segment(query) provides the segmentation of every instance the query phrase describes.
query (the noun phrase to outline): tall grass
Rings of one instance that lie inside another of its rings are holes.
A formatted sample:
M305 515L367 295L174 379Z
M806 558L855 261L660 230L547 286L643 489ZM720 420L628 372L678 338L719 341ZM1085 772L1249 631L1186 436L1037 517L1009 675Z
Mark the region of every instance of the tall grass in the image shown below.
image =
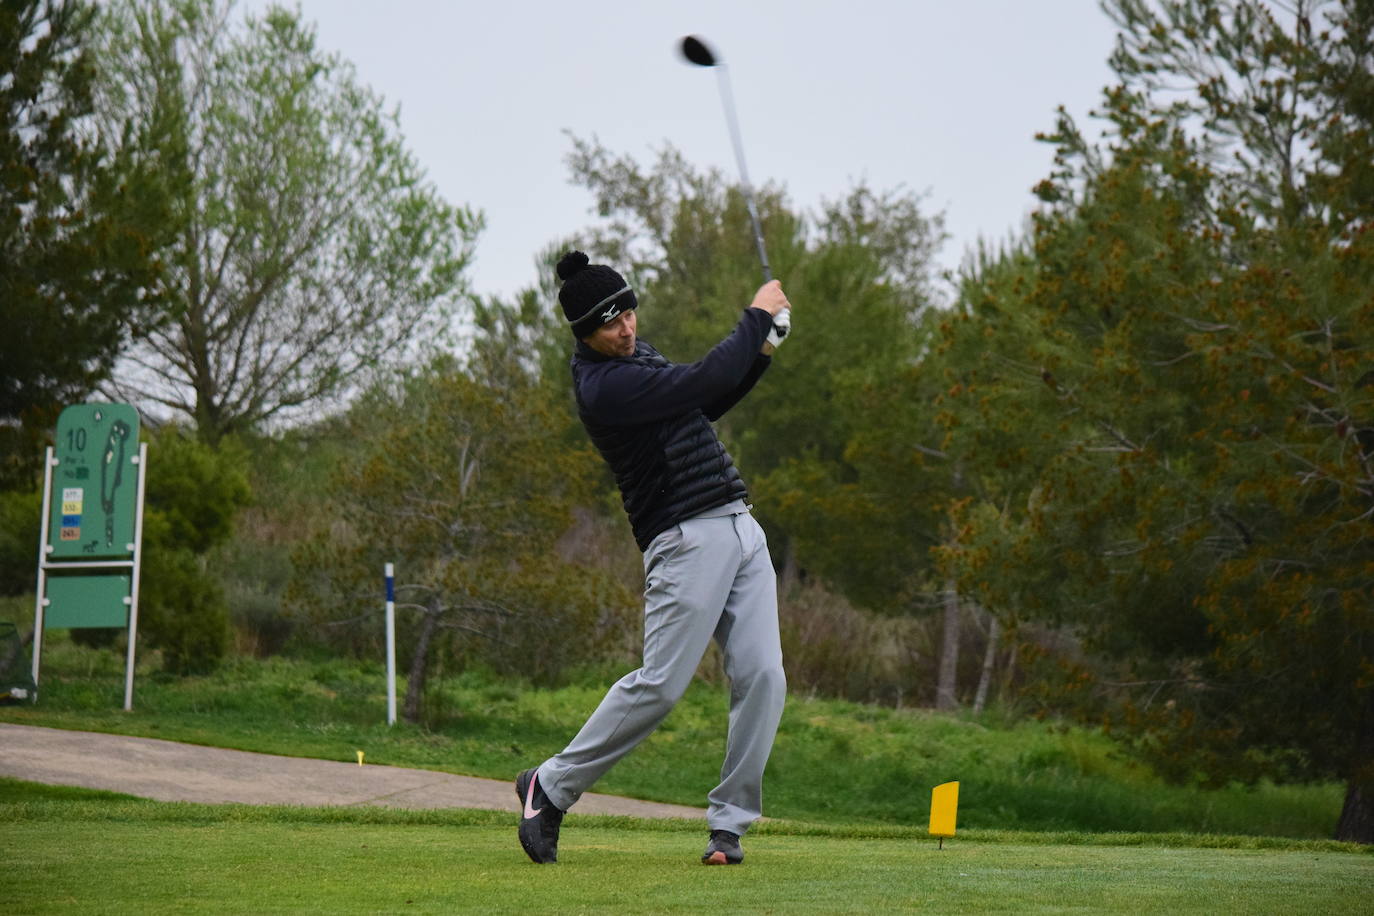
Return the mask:
M1149 770L1126 759L1109 739L1089 731L1034 722L1002 723L993 715L976 718L793 696L788 703L766 779L766 810L771 817L805 822L921 826L928 816L930 787L949 780L961 781L959 827L1051 831L1176 832L1317 838L1330 837L1342 802L1339 785L1235 787L1214 791L1166 785ZM238 658L204 678L171 678L158 673L156 657L144 656L136 683L134 712L121 712L123 657L116 651L84 648L58 635L46 647L39 705L0 707L0 721L125 733L291 755L350 760L363 748L369 761L505 779L560 749L594 708L618 670L587 670L564 689L539 690L472 671L443 680L431 692L429 726L385 725L385 686L382 665L338 659ZM726 736L727 695L723 687L698 681L656 733L611 772L597 790L698 806L717 779Z

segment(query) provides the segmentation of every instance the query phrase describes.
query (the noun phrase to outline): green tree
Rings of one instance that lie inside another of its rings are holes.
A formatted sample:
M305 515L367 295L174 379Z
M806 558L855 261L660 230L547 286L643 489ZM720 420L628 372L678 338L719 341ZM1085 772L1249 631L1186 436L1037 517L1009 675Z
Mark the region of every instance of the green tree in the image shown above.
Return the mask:
M118 0L101 16L101 54L111 70L96 103L105 124L121 125L144 161L156 163L175 192L169 228L175 237L164 252L171 303L164 323L143 336L129 356L128 392L192 420L207 442L326 406L365 384L370 370L440 339L464 286L463 275L481 217L448 204L439 197L398 134L395 113L358 81L350 64L317 48L314 30L278 6L238 21L227 0Z
M144 550L140 600L140 635L153 648L162 650L164 670L178 675L203 673L216 667L229 648L228 609L222 585L206 560L211 550L231 537L234 515L250 499L244 451L230 440L212 449L184 430L170 425L157 430L150 440L144 528Z
M1041 186L1030 270L1001 267L966 287L966 308L947 339L981 350L974 381L949 400L944 424L953 431L988 425L1007 434L980 451L966 441L964 454L982 468L1030 467L964 512L962 548L948 557L970 589L1020 603L1023 613L1071 628L1103 663L1067 659L1061 685L1175 777L1217 784L1228 780L1342 778L1349 785L1337 837L1374 842L1374 613L1369 604L1374 563L1367 521L1374 512L1374 412L1368 363L1374 325L1374 261L1369 242L1374 6L1362 2L1298 3L1284 10L1253 2L1117 0L1108 7L1123 31L1112 63L1122 82L1106 94L1110 147L1091 145L1066 117L1050 139L1057 145L1056 173Z
M141 329L158 291L156 251L162 214L160 189L148 171L134 168L124 150L106 148L94 131L93 96L100 74L88 43L95 7L77 0L31 0L0 5L0 245L0 326L5 327L0 349L0 487L31 485L37 473L43 440L64 405L81 400L106 378L133 329Z
M567 420L543 389L524 379L497 387L440 363L418 374L397 391L376 390L352 409L356 424L371 434L357 437L353 456L343 461L327 490L332 514L325 529L298 550L291 598L318 625L334 631L336 641L356 651L380 651L380 576L385 562L396 564L400 651L409 658L404 717L419 722L428 678L436 659L483 663L505 673L538 681L555 680L570 663L599 654L606 637L600 630L620 622L614 611L633 606L633 597L594 570L567 563L558 539L572 527L574 506L586 500L595 459L585 445L575 453L555 446L556 432Z

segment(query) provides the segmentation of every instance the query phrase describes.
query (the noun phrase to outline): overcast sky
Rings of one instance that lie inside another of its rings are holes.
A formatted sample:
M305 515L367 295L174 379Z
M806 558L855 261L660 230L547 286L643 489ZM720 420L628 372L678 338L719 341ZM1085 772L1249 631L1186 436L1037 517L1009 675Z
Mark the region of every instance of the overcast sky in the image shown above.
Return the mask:
M939 260L952 269L979 237L999 242L1020 229L1034 202L1029 189L1048 173L1052 150L1033 136L1052 127L1058 104L1083 121L1109 81L1113 26L1094 0L721 0L555 3L548 0L300 0L302 16L317 25L320 45L353 61L360 79L399 107L402 133L445 199L483 210L487 220L470 276L477 293L506 294L534 283L537 251L595 221L589 193L568 183L566 130L646 163L666 141L699 166L717 166L733 179L738 175L713 73L684 64L675 51L681 35L701 34L728 63L750 174L755 184L784 184L794 205L806 210L842 194L861 178L878 191L901 187L928 194L927 211L944 211L951 236ZM240 9L261 10L266 0L249 0Z

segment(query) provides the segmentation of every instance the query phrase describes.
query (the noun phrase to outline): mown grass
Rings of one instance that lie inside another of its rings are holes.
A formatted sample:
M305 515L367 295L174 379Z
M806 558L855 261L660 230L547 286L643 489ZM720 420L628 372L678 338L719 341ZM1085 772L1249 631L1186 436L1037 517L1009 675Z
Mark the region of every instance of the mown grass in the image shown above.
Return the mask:
M1100 734L1031 722L1009 723L792 696L769 766L765 806L770 817L813 823L924 826L932 786L955 778L961 782L960 829L1210 834L1320 838L1331 837L1342 799L1340 786L1231 788L1215 792L1165 785ZM39 705L0 708L0 721L131 734L265 752L349 761L362 748L369 763L413 766L503 779L561 749L602 696L616 672L592 672L562 690L539 690L473 673L447 680L429 696L432 726L384 725L385 697L381 666L342 660L237 659L206 678L169 679L150 671L138 676L133 713L122 713L122 657L114 652L84 649L58 637L46 649ZM599 783L596 791L699 806L716 781L724 746L727 698L724 689L698 682L657 732Z
M1349 913L1363 907L1374 876L1374 854L1333 842L1237 838L1209 845L1207 838L1152 835L1070 836L974 830L940 849L914 828L765 823L746 837L746 864L740 868L705 869L696 862L704 839L699 822L568 816L556 867L536 867L523 858L508 812L225 806L162 803L0 780L0 835L5 847L4 896L6 912L158 913L163 912L566 912L882 912L916 908L941 912L1274 912Z

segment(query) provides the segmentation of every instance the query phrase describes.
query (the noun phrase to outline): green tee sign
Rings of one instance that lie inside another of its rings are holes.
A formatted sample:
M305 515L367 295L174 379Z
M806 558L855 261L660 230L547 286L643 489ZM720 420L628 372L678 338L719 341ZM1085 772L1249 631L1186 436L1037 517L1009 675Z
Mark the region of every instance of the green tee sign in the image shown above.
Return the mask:
M45 629L128 628L124 709L132 709L141 560L141 547L147 447L139 442L139 415L132 406L123 404L79 404L64 408L58 419L55 445L46 450L33 646L32 684L39 685L41 649Z
M107 575L54 575L47 578L46 596L49 602L44 618L45 629L90 628L119 628L128 626L131 601L131 573Z
M80 404L63 409L57 424L52 499L49 520L48 559L119 559L132 557L137 503L139 415L132 406L121 404Z

